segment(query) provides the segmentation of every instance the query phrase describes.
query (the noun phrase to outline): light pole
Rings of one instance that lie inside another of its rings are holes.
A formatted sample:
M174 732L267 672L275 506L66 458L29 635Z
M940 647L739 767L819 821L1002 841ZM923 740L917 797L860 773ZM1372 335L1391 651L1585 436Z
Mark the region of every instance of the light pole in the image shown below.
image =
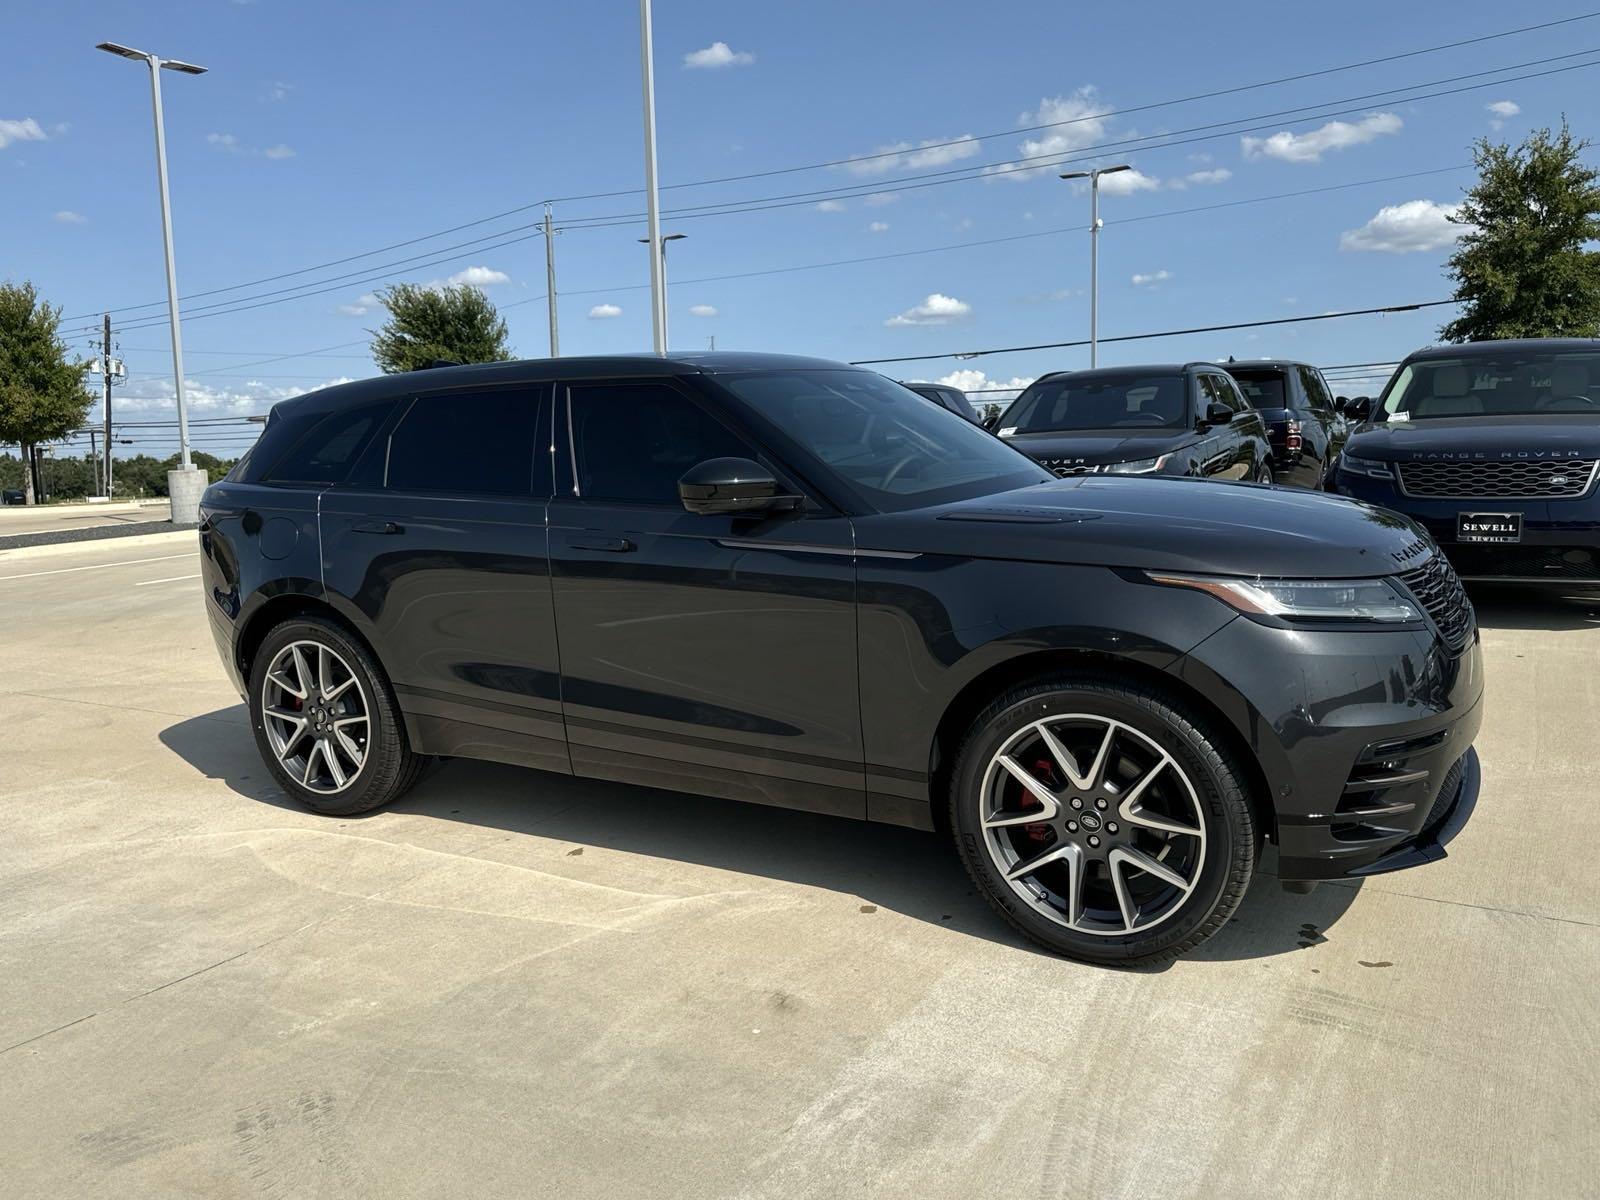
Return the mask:
M160 80L160 71L165 69L191 75L204 74L207 68L176 60L165 60L156 55L111 42L101 42L95 48L126 58L145 62L150 69L158 178L169 302L169 313L181 455L181 477L175 481L169 478L169 494L172 499L172 521L177 524L195 524L198 520L198 507L203 484L193 477L198 474L203 482L205 476L193 468L188 433L178 294L177 290Z
M661 339L658 352L664 355L667 351L668 320L666 299L667 287L666 264L666 250L668 242L684 239L688 236L680 233L673 233L659 237L660 250L659 259L659 292L661 299L661 310L659 315ZM649 244L650 238L640 238L640 243ZM653 278L656 273L653 268Z
M645 177L647 201L649 243L653 247L660 244L660 229L657 187L657 164L653 64L653 37L651 0L640 0L641 54L645 147ZM652 321L654 349L658 355L666 354L666 307L664 281L661 273L665 255L650 255L652 288Z
M1099 182L1102 175L1131 170L1130 164L1118 164L1112 166L1086 171L1071 172L1060 175L1062 180L1089 179L1091 190L1091 258L1090 367L1097 366L1098 239L1102 223L1098 215L1098 196Z

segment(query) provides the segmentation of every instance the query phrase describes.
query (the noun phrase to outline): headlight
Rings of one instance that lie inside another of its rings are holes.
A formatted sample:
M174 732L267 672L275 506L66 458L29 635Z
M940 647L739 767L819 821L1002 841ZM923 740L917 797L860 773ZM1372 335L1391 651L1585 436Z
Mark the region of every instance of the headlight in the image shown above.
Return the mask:
M1127 474L1138 474L1153 473L1162 469L1171 458L1171 454L1165 454L1158 457L1135 460L1104 465L1101 469L1104 473Z
M1423 618L1416 606L1385 579L1303 580L1244 579L1148 573L1153 582L1207 592L1244 614L1271 616L1289 620L1376 622L1390 623L1419 621Z
M1339 469L1354 474L1364 475L1375 478L1391 480L1395 477L1390 463L1347 454L1342 454L1339 461Z

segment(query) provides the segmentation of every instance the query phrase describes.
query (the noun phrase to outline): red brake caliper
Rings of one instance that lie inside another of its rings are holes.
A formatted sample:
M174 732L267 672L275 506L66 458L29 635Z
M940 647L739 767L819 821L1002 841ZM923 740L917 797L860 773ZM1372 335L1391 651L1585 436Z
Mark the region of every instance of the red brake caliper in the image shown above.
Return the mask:
M1041 758L1033 766L1033 772L1036 778L1053 788L1056 787L1054 769L1048 760ZM1048 840L1051 832L1048 825L1041 823L1024 825L1023 830L1032 841L1041 842ZM1026 811L1030 809L1043 807L1038 800L1024 790L1022 809Z

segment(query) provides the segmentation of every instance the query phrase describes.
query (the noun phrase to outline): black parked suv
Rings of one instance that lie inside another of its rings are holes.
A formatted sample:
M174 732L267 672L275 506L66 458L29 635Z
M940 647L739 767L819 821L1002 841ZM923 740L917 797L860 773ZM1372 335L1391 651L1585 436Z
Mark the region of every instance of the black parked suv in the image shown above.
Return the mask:
M1349 432L1340 401L1332 395L1318 368L1299 362L1259 360L1226 364L1226 368L1266 424L1271 445L1274 477L1280 483L1322 489L1331 482L1333 471Z
M1058 952L1100 962L1152 961L1182 953L1218 931L1244 896L1264 840L1276 841L1284 880L1358 877L1438 859L1475 804L1482 668L1471 608L1431 541L1405 518L1335 496L1167 479L1056 478L984 431L871 372L799 357L730 354L570 359L436 369L339 385L277 404L252 453L202 499L204 607L270 773L287 793L322 814L363 813L403 793L427 756L462 756L946 832L987 900L1019 930Z
M1262 483L1273 482L1266 428L1228 375L1211 363L1119 367L1046 374L1027 387L997 421L997 434L1060 477L1104 473L1193 476Z
M981 422L980 415L964 391L951 385L912 381L901 384L920 395L976 424Z
M1600 340L1527 339L1440 346L1419 351L1403 361L1381 395L1370 421L1350 437L1336 481L1338 491L1408 514L1430 531L1464 577L1508 582L1554 584L1590 591L1600 586Z

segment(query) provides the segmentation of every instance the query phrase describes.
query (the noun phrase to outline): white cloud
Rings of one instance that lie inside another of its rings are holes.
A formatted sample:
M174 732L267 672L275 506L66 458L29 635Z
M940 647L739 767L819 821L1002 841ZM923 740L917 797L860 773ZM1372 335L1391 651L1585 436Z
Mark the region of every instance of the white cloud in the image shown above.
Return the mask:
M897 193L877 192L866 195L863 202L868 206L881 207L898 202L900 197Z
M885 321L885 325L890 327L936 325L942 325L969 315L971 311L970 305L955 298L936 292L928 295L922 303Z
M1029 377L1014 377L1010 380L990 379L983 371L963 367L935 381L943 385L952 386L969 393L985 393L971 397L976 402L1005 402L1027 387L1033 380ZM1004 393L994 391L1001 388Z
M321 388L350 381L350 377L309 379L302 385L281 385L256 379L247 379L235 384L221 385L208 382L203 376L185 379L185 402L190 415L225 416L264 413L277 402ZM144 375L127 380L126 390L119 390L116 406L121 413L163 414L177 411L171 377ZM240 452L253 442L254 430L248 430L242 434L237 448L228 450L228 457ZM176 429L171 432L171 452L178 450Z
M1196 171L1191 173L1184 178L1187 183L1198 185L1208 185L1219 184L1226 181L1232 177L1232 173L1228 168L1219 168Z
M471 266L449 276L442 282L447 286L468 285L482 287L510 282L510 277L504 272L484 266Z
M1492 129L1499 130L1505 125L1507 119L1517 115L1521 112L1520 106L1515 102L1510 100L1499 100L1488 103L1485 107L1493 116L1490 123Z
M292 148L284 144L280 144L267 148L263 152L264 156L270 159L277 160L286 159L294 156L295 152Z
M1140 191L1157 189L1161 186L1159 179L1144 174L1136 169L1103 175L1100 180L1100 188L1103 193L1114 195L1125 195Z
M1134 286L1150 286L1171 280L1172 274L1164 268L1151 273L1137 273L1132 276L1131 281Z
M81 214L71 210L62 210L55 213L53 219L57 222L67 224L81 224L86 223L88 219Z
M817 211L825 213L837 213L846 211L845 204L837 200L825 200L818 203L816 206Z
M1451 222L1448 218L1457 211L1458 206L1441 204L1430 200L1421 199L1381 208L1378 213L1361 228L1344 232L1340 239L1340 249L1346 251L1371 251L1395 254L1436 250L1453 244L1469 227Z
M726 42L715 41L708 47L683 55L683 64L685 68L720 68L737 65L747 65L756 61L753 53L733 51Z
M881 221L872 221L867 228L870 233L882 233L888 231L890 226L887 222Z
M237 151L241 149L240 142L236 135L229 133L221 133L213 132L206 135L207 143L229 151Z
M708 318L718 316L718 311L714 306L707 304L695 304L690 307L688 311L693 316L701 318Z
M1241 149L1247 159L1266 157L1297 163L1318 162L1326 152L1369 142L1380 136L1398 133L1404 123L1396 114L1379 112L1371 114L1354 123L1334 120L1317 129L1301 134L1283 130L1265 138L1241 137Z
M354 302L338 306L338 311L344 315L353 316L360 316L382 307L382 301L373 293L369 292L362 295Z
M0 119L0 149L13 142L47 140L47 136L35 118L23 119Z
M289 83L278 81L274 81L268 88L262 99L269 102L280 102L286 99L295 86Z
M623 311L619 306L608 303L602 303L593 306L589 311L588 315L589 319L610 319L620 317Z
M213 132L207 134L205 139L208 144L228 153L252 156L262 156L274 160L286 159L294 156L296 151L284 144L278 144L262 150L243 142L236 134Z
M1085 85L1069 95L1043 99L1035 111L1020 113L1017 124L1026 127L1044 125L1054 126L1022 141L1019 147L1023 159L1062 155L1104 140L1108 119L1093 87ZM1059 164L1050 164L1034 167L1019 162L991 168L986 173L1003 173L1014 180L1033 177L1044 171L1055 170Z
M969 133L953 139L945 138L927 139L914 145L907 140L881 147L869 156L855 156L854 160L844 164L846 169L858 175L881 175L892 171L936 168L974 156L980 152L981 144Z

